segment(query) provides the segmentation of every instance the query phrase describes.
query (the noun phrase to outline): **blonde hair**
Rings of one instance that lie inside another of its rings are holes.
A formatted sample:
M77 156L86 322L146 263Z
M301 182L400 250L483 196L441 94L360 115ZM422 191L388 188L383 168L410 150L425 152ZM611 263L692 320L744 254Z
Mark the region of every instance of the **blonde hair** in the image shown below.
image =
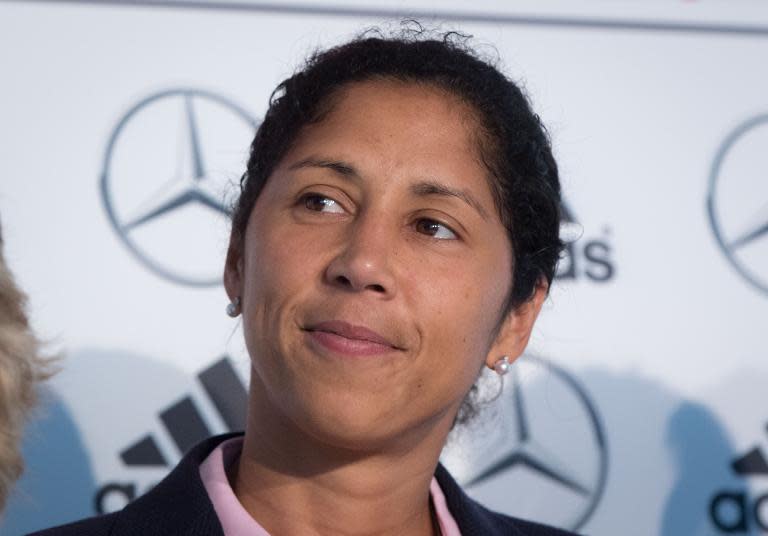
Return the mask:
M3 509L11 487L23 471L23 461L19 450L25 422L36 401L36 383L50 376L50 360L39 355L39 342L31 330L25 310L26 306L26 297L15 284L14 279L5 262L2 251L2 233L0 228L0 513Z

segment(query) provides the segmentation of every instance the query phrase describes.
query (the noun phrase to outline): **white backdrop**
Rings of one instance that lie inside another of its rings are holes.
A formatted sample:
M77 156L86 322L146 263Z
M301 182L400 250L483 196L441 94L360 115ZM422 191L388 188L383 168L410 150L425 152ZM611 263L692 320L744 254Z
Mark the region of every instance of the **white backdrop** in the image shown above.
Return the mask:
M485 51L501 56L506 73L523 83L553 137L571 221L563 229L575 238L526 357L516 368L502 398L471 428L453 438L444 459L472 494L497 509L598 535L768 534L768 365L764 341L768 314L768 11L762 2L472 2L407 2L408 9L474 35ZM0 206L9 263L29 296L36 331L64 354L63 369L46 390L40 415L30 426L24 446L28 467L6 511L2 534L12 535L117 508L159 480L197 437L238 426L248 363L236 325L224 315L225 294L217 283L227 241L227 222L220 209L243 169L250 140L272 90L314 47L335 43L370 25L390 22L407 13L404 2L310 2L267 7L256 2L168 2L156 6L90 2L0 2Z

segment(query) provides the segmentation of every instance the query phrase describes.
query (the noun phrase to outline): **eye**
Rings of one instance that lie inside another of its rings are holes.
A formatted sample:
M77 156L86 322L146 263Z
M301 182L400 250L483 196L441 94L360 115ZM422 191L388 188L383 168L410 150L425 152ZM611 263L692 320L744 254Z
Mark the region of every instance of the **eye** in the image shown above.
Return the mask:
M310 193L301 197L300 202L303 206L309 210L317 212L344 213L344 210L339 203L329 197L320 194Z
M416 230L420 233L428 235L440 240L456 240L458 237L455 232L445 225L437 221L430 219L421 219L416 222Z

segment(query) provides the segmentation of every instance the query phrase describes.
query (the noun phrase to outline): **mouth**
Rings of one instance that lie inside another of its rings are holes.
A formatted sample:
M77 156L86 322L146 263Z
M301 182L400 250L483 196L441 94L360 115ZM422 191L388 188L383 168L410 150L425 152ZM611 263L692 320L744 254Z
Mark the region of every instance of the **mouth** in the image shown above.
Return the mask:
M326 350L341 354L352 356L371 356L404 350L393 342L384 336L364 326L353 325L346 322L333 320L321 322L303 329L313 343L318 344Z

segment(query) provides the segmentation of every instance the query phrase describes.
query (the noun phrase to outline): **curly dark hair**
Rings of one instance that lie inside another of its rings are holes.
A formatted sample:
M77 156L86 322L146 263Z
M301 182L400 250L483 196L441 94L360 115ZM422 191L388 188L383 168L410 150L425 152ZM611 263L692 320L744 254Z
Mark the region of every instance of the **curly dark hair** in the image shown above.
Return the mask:
M542 280L551 284L563 245L559 237L560 189L558 171L547 132L519 87L496 68L492 62L482 59L467 45L468 37L451 31L436 39L420 27L391 36L369 31L349 42L312 55L301 70L278 85L271 97L268 111L253 140L246 172L241 179L241 194L233 210L233 244L241 243L252 208L267 180L294 142L304 126L322 120L340 89L351 83L381 79L433 86L458 98L475 112L478 126L478 149L483 162L490 172L491 188L499 215L508 232L514 259L513 285L504 307L505 313L528 300Z

